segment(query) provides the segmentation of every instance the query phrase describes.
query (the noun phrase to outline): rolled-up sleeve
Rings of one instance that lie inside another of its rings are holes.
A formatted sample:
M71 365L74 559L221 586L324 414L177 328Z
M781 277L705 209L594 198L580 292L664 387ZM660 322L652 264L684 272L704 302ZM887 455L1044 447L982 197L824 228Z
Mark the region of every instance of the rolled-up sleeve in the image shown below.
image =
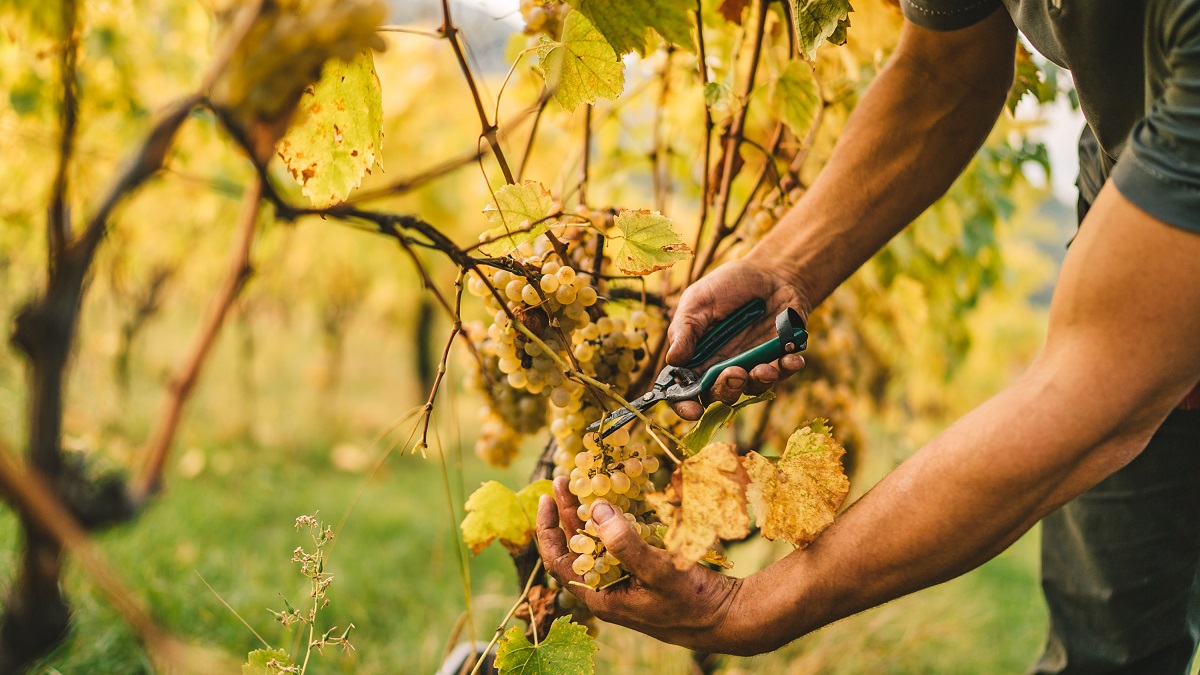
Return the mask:
M1001 0L900 0L900 5L905 18L917 25L934 31L950 31L968 27L984 19L1001 6Z
M1157 38L1163 41L1168 72L1161 93L1152 104L1147 115L1135 125L1127 143L1112 172L1111 179L1123 196L1154 217L1183 229L1200 233L1200 2L1176 2L1173 13L1162 17L1162 33Z

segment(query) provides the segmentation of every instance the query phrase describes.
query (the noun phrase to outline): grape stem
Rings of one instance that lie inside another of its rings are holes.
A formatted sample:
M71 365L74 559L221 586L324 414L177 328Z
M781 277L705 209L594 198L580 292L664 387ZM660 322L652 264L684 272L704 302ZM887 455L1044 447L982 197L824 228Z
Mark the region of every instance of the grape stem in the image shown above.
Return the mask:
M529 592L538 573L541 569L542 564L539 558L528 578L519 597L498 625L492 638L470 672L470 675L477 675L484 662L483 656L489 653L501 636L505 627L522 604L526 604ZM531 624L533 615L531 611Z

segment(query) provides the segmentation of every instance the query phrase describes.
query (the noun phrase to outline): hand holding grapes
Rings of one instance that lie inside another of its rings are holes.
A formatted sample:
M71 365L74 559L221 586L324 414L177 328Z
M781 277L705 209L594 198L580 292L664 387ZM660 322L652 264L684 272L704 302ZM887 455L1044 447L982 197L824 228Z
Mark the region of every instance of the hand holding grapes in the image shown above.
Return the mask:
M669 347L666 357L670 365L683 366L692 354L696 343L709 326L732 313L751 299L763 298L767 303L769 317L788 307L792 307L806 317L810 308L797 283L780 272L747 258L726 263L687 288L681 297L668 333ZM775 363L758 365L748 374L743 368L729 367L718 379L711 392L712 399L734 404L743 393L758 394L803 368L804 360L800 354L788 354ZM733 339L712 359L714 363L758 344L774 336L774 329L770 321L762 321ZM676 412L686 419L698 419L703 410L703 404L696 401L684 401L674 404Z
M745 631L738 630L737 598L741 582L696 564L684 573L677 569L669 553L646 543L629 520L603 500L592 502L590 521L607 553L618 559L631 578L599 591L586 587L577 571L579 558L587 556L575 550L566 533L584 531L584 524L577 515L581 503L570 490L566 477L554 481L554 498L543 497L539 504L537 523L537 545L548 572L601 620L626 626L665 641L712 652L737 653L745 651L750 644Z

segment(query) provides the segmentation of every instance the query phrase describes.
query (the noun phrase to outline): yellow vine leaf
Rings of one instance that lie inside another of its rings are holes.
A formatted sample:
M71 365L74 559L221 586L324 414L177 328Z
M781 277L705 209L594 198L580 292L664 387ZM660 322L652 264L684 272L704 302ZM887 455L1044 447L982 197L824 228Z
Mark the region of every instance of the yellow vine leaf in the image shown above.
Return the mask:
M617 52L622 55L635 50L644 55L647 51L649 30L654 29L667 41L692 50L691 15L697 5L691 0L566 0L570 6L586 15Z
M682 463L663 492L646 494L646 499L667 526L664 541L667 550L673 554L676 567L683 571L706 556L718 540L745 537L749 532L750 519L746 509L748 476L732 443L713 443Z
M496 481L487 481L468 497L465 507L467 514L461 525L464 543L476 554L497 538L509 551L518 552L532 540L536 519L536 512L538 500L542 494L551 494L551 481L543 479L530 483L517 493Z
M624 65L620 57L604 37L582 13L572 10L565 19L560 40L556 42L546 41L538 50L538 56L547 84L557 102L571 112L581 104L594 104L598 98L613 100L619 97L624 88Z
M519 246L534 239L547 231L552 223L550 216L554 211L554 202L549 192L537 181L525 181L518 184L505 185L495 192L495 197L483 210L486 217L495 227L486 231L480 238L488 242L479 246L479 250L486 255L501 256L509 254Z
M325 64L320 81L304 93L298 106L301 116L278 143L277 151L290 173L301 186L303 193L315 208L325 208L341 202L356 188L380 156L382 140L382 95L371 52L359 53L351 62L330 61Z
M847 29L850 25L848 14L854 10L848 0L790 0L799 48L803 55L810 60L814 59L818 47L827 40L834 44L845 44Z
M753 507L762 535L771 540L782 538L799 547L804 547L832 522L850 488L840 460L845 451L833 437L825 419L816 419L791 434L781 458L776 463L752 451L742 460L750 480L748 492L749 503Z
M768 105L799 139L807 138L816 120L816 116L821 104L821 94L812 66L802 61L794 60L788 62L779 74L769 82L767 95Z
M692 251L672 228L670 219L657 212L645 210L623 210L613 221L623 234L622 244L615 255L616 266L625 274L643 276L658 270L667 269L677 262L692 257Z

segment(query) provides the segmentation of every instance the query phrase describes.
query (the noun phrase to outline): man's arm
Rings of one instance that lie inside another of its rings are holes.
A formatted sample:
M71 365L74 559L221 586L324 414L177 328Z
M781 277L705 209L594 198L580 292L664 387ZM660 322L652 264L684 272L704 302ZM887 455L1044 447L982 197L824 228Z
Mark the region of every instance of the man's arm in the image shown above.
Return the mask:
M1016 31L1003 8L973 26L953 32L933 32L906 22L897 49L853 112L829 162L803 198L744 259L727 263L689 288L682 296L668 334L671 344L666 360L677 365L685 363L708 324L730 313L752 297L764 297L772 305L792 304L806 315L877 250L944 193L984 141L1000 113L1012 82ZM732 402L746 390L747 374L741 368L728 368L713 390L715 397ZM751 392L773 383L781 373L772 365L756 368ZM726 347L730 354L762 341L771 330L765 326L762 333L747 333ZM676 407L682 415L694 417L703 409L696 403ZM783 375L802 364L797 357L793 366L782 364Z
M1008 546L1038 520L1121 467L1141 451L1156 428L1200 377L1200 236L1167 225L1135 207L1111 185L1101 192L1066 258L1052 306L1047 344L1025 376L955 424L889 475L814 542L746 580L728 615L730 635L755 635L742 651L773 649L813 629L853 613L953 577L984 562Z

